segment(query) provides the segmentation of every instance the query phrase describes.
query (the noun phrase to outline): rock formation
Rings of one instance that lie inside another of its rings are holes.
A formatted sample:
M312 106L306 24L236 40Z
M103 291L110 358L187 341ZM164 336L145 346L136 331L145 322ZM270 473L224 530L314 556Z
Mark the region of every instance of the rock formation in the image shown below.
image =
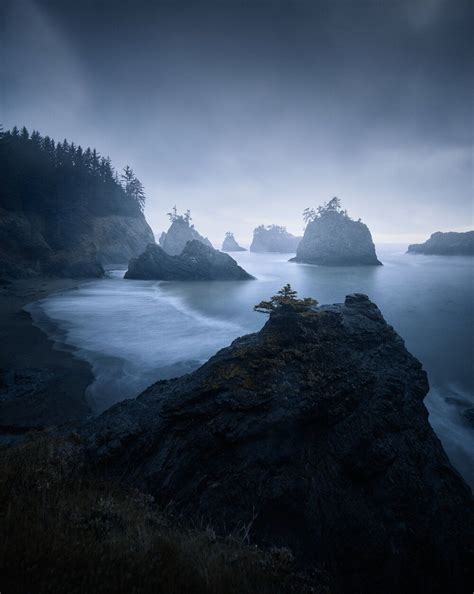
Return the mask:
M301 238L293 235L288 232L285 227L274 225L265 226L261 225L254 230L253 239L250 249L251 252L267 252L294 253L296 250Z
M308 221L304 235L298 247L296 257L291 261L328 266L381 265L381 263L377 258L374 244L368 227L360 221L354 221L342 210L338 199L333 199L323 207L319 207L317 213L312 211L313 215Z
M200 235L198 232L190 222L190 217L174 214L173 216L171 225L167 232L162 233L159 241L160 245L165 252L170 255L180 255L189 241L196 240L213 249L213 247L210 241L206 238Z
M467 575L469 539L472 526L472 499L469 489L451 465L429 423L423 400L428 391L428 380L419 362L407 351L401 338L384 320L378 308L365 295L348 295L344 304L311 307L299 312L287 304L274 311L261 331L237 339L192 374L154 384L135 400L126 400L78 429L94 469L107 478L122 480L151 492L162 505L169 505L194 522L228 532L244 528L252 540L267 545L289 547L303 565L323 567L330 572L337 592L455 592L470 591Z
M180 280L194 281L199 280L248 280L254 278L238 265L232 257L208 246L197 240L193 240L188 242L180 255L172 256L165 252L163 248L154 244L149 244L144 252L137 258L131 260L124 278L133 279Z
M246 248L241 247L236 241L232 232L227 232L224 239L222 246L222 252L232 252L247 251Z
M464 232L465 233L451 232L444 233L442 232L434 232L427 241L422 244L412 244L408 246L408 253L415 253L429 255L474 255L474 231Z

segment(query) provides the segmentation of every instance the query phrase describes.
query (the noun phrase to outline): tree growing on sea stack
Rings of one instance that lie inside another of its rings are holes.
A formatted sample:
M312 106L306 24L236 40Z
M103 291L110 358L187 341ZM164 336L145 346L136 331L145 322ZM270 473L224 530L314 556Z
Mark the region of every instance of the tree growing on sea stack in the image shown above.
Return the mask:
M288 282L282 289L281 289L268 301L262 301L258 304L254 306L254 310L261 313L270 314L278 310L283 306L287 306L300 313L314 314L316 312L312 309L319 303L315 299L308 297L301 299L297 298L297 291L293 290Z

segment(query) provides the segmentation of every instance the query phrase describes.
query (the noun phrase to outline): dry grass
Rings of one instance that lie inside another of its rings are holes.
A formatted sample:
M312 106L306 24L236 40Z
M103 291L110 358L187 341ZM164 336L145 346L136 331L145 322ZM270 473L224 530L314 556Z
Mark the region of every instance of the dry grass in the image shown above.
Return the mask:
M186 529L156 507L151 497L136 491L126 490L120 486L81 478L82 459L81 448L71 441L60 441L42 436L22 445L0 450L0 590L2 594L19 593L103 594L107 593L202 594L234 594L319 593L328 592L318 573L311 577L295 572L291 553L285 549L263 551L231 537L220 538L210 529L198 531Z

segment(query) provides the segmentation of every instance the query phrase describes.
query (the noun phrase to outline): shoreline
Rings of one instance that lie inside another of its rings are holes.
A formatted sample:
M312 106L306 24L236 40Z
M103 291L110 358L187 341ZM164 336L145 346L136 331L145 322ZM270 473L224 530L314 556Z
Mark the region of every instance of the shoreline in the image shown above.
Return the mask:
M92 412L84 394L94 378L90 364L75 357L72 351L58 349L46 333L34 324L31 316L23 307L56 292L75 288L90 281L86 279L33 278L10 281L0 286L0 341L3 346L0 350L0 434L2 441L14 440L26 431L45 428L85 418Z

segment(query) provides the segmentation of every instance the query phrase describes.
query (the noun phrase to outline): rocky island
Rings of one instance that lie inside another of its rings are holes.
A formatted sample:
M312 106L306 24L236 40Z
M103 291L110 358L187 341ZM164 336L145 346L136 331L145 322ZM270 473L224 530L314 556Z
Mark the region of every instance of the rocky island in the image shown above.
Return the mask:
M222 246L222 252L238 252L247 251L246 248L241 247L237 242L234 237L233 233L227 232L224 239Z
M169 255L162 247L155 244L149 244L143 253L138 257L131 260L125 276L126 279L183 280L187 281L208 280L250 280L254 278L238 265L232 257L217 250L197 240L192 240L187 242L180 255Z
M412 244L408 246L408 253L414 254L437 255L474 255L474 231L462 232L464 233L452 232L436 232L432 234L428 240L421 244Z
M163 232L159 239L159 244L166 253L170 255L180 255L189 241L196 240L213 249L210 240L200 235L191 222L192 218L189 210L186 211L184 215L179 215L175 205L168 215L171 224L167 232Z
M118 480L152 494L161 505L169 506L183 517L225 533L243 529L251 541L267 546L290 548L301 568L324 568L330 575L331 591L377 593L423 592L462 592L468 585L468 553L472 531L472 499L469 489L451 465L428 421L428 414L423 402L429 388L426 373L367 295L350 294L342 304L318 306L314 299L300 300L288 285L269 301L260 303L256 308L271 315L261 331L237 339L192 374L154 384L135 400L122 401L99 417L76 427L75 442L84 444L89 467L103 479Z
M287 231L285 227L276 225L269 225L267 226L261 225L254 229L252 245L250 247L250 252L267 252L290 253L294 253L296 250L301 238L293 235Z
M355 221L348 216L347 211L343 210L339 199L335 197L316 210L306 209L303 214L306 225L304 236L298 246L296 257L290 261L329 266L343 266L382 265L377 257L374 244L368 227L359 220Z
M49 276L68 277L99 277L104 274L103 265L126 262L143 251L147 244L154 241L153 234L143 215L144 195L143 187L130 168L126 166L120 179L113 169L110 159L99 156L95 149L85 149L67 141L57 142L34 131L30 134L25 127L20 132L16 127L0 135L0 160L4 166L0 169L0 183L2 190L0 200L0 278L17 278Z

